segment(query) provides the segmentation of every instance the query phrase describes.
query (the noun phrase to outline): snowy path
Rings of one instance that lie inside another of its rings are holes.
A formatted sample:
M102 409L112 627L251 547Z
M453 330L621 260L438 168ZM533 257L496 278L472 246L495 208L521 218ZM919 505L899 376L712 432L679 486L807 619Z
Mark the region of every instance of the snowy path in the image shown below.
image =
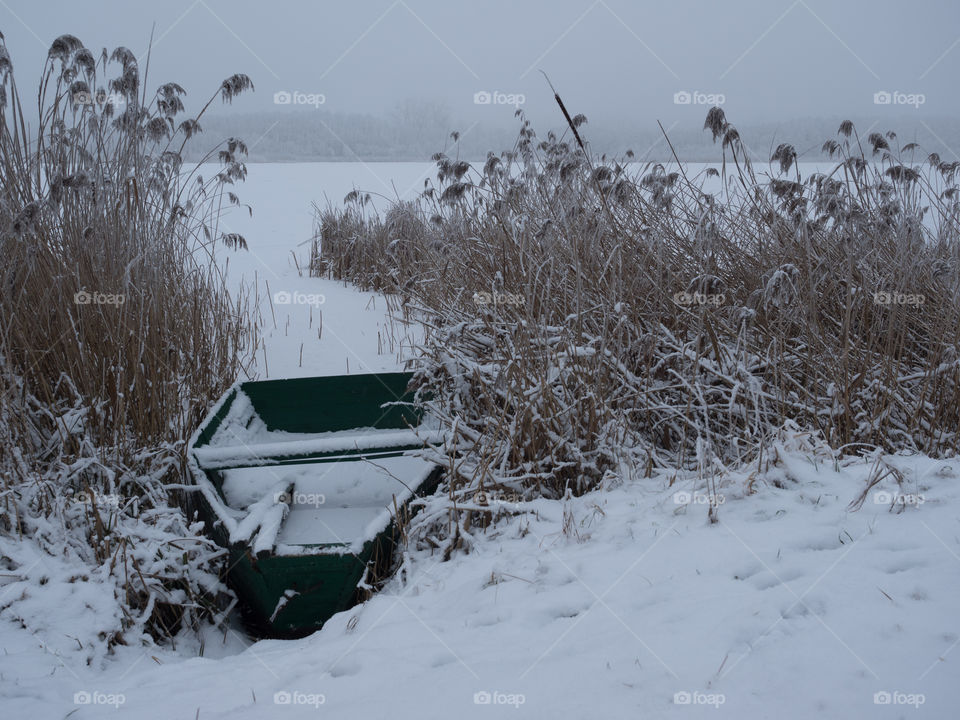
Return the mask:
M334 281L308 277L310 239L313 232L313 202L325 207L327 200L339 207L344 196L355 187L382 195L408 197L422 186L423 178L433 171L432 163L307 163L303 164L250 164L248 178L237 190L240 200L253 206L252 218L245 209L232 208L224 220L223 231L241 233L248 240L249 250L234 252L218 249L219 261L229 260L229 276L233 282L258 283L264 347L256 355L258 379L400 370L418 331L389 318L385 299L375 293L363 292ZM377 197L376 207L386 207L386 201Z

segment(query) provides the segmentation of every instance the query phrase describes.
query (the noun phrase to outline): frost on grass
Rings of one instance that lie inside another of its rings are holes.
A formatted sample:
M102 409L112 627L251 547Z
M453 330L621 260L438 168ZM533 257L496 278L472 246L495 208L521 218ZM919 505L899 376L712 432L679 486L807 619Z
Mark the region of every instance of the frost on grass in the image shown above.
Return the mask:
M737 130L716 107L705 122L720 150L718 164L691 178L684 169L593 156L568 137L551 132L541 140L524 117L515 146L475 167L456 158L456 146L436 155L437 183L428 182L418 201L398 204L381 217L370 212L357 192L340 208L320 212L312 271L397 295L406 311L429 327L417 368L424 401L455 439L434 457L448 468L450 516L437 518L439 533L459 543L469 530L456 508L479 492L557 499L601 486L611 477L644 478L665 467L709 477L731 467L759 461L785 423L820 434L830 447L848 451L909 449L936 455L956 450L960 434L960 214L955 163L911 164L917 147L900 148L893 133L867 137L867 156L851 122L824 146L837 163L831 171L802 177L795 147L780 144L765 170L752 164Z
M256 338L244 296L230 297L213 261L220 245L243 248L244 239L218 230L221 203L240 204L237 196L224 190L245 177L243 142L232 138L214 149L222 169L207 182L183 166L181 154L188 140L200 132L199 115L176 123L184 111L183 87L167 82L151 95L133 52L123 47L97 61L75 36L64 35L51 45L38 95L40 126L28 128L9 56L0 36L0 239L5 260L0 295L4 329L0 343L0 556L4 569L0 613L36 633L49 625L51 614L69 612L75 637L66 649L82 651L91 660L119 644L170 638L215 616L222 589L217 573L221 551L202 535L202 527L182 511L185 439L205 412L209 399L233 382ZM221 95L225 102L251 86L245 76L232 76L209 103Z

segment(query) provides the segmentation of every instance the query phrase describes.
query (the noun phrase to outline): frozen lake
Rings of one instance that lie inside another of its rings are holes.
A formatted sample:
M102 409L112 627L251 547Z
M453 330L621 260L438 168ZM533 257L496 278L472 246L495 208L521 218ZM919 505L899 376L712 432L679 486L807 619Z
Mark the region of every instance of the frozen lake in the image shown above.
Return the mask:
M435 182L436 165L431 162L311 162L307 163L249 163L247 181L237 187L242 200L254 203L255 213L272 213L278 208L298 210L307 220L305 227L310 231L311 203L341 205L345 195L355 188L370 193L378 208L386 207L391 199L413 199L423 188L424 180L428 178ZM832 163L802 163L798 164L804 177L814 172L830 171L836 165ZM691 177L708 167L720 168L720 163L689 163L684 166ZM768 172L768 166L754 164L757 174ZM676 164L666 164L668 173L676 168ZM218 166L210 165L205 174L209 174ZM473 163L474 167L482 167L482 163ZM638 171L643 165L634 163Z
M245 210L232 209L225 222L225 230L243 233L254 255L287 255L294 250L301 252L308 247L313 228L313 204L341 206L344 198L351 190L357 189L370 194L376 208L382 210L388 207L391 200L415 198L428 178L436 183L435 164L431 162L351 162L347 163L321 162L317 163L252 163L248 165L248 179L235 189L241 200L253 206L253 217L249 218ZM804 177L814 172L829 172L835 165L828 163L799 163L800 171ZM685 167L691 178L709 167L719 168L719 163L689 163ZM712 178L709 190L720 190L720 181ZM767 171L767 166L754 166L758 174ZM217 166L210 165L204 175L212 175ZM676 165L666 165L667 172L674 170Z
M257 294L263 344L257 349L255 377L260 379L345 373L394 371L400 369L418 329L404 326L389 318L383 297L336 282L307 276L314 219L314 206L341 206L344 196L356 187L373 195L378 209L388 208L390 199L414 197L423 187L423 180L434 172L433 163L331 163L249 164L247 180L233 188L241 201L253 207L252 217L245 208L230 208L221 221L221 231L242 233L250 249L235 252L220 246L215 251L233 289L243 284ZM204 178L213 175L220 167L212 164L203 169Z

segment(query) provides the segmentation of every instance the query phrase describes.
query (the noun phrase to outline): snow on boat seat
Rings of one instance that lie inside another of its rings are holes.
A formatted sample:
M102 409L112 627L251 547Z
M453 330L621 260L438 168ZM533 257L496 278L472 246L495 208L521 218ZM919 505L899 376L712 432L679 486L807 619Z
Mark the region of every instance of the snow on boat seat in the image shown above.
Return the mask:
M243 511L257 505L279 487L293 487L281 498L290 508L275 537L277 551L291 550L290 546L357 545L371 539L389 523L395 502L399 506L413 495L413 491L436 469L434 464L420 458L407 455L384 458L371 461L351 459L322 464L312 463L228 469L223 471L223 493L229 507Z
M199 467L211 470L302 462L310 458L334 460L339 456L399 455L403 450L421 447L428 443L439 442L443 437L441 431L420 427L416 430L402 427L358 427L320 432L295 432L269 428L246 393L238 392L226 415L208 442L193 449Z
M269 433L274 436L293 435L290 439L273 438L268 442L256 441L233 445L217 446L213 445L195 448L194 452L201 468L208 469L231 468L278 464L289 458L354 455L373 456L379 452L395 454L399 451L422 446L426 443L439 442L442 438L442 432L435 431L369 428L313 434Z

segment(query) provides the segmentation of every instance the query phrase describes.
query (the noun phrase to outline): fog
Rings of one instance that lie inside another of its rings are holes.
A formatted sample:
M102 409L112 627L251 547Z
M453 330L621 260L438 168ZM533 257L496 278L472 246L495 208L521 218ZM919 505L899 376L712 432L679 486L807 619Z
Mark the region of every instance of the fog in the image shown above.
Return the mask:
M667 152L657 121L673 133L698 133L708 107L718 103L740 128L756 127L757 155L765 155L767 144L790 128L815 128L817 138L835 131L835 120L851 117L862 128L895 129L947 157L953 157L960 100L953 84L960 62L960 5L946 0L846 2L815 0L644 3L607 0L460 3L431 0L395 0L354 4L326 2L232 2L213 0L149 3L108 1L92 4L8 0L0 5L0 24L22 89L35 86L52 39L63 33L75 34L93 51L125 45L140 56L145 70L152 33L148 86L174 80L188 90L187 111L199 109L227 76L239 71L250 75L257 89L228 108L216 107L212 127L229 131L233 121L264 159L296 158L298 145L281 140L283 126L341 142L346 157L422 157L425 144L440 150L448 131L458 129L473 152L499 142L515 129L514 110L522 109L538 129L563 125L544 72L572 111L589 117L588 138L611 150L633 149L640 156ZM339 136L336 127L352 127L360 117L428 134L419 140L379 135L371 148ZM307 149L308 160L337 154ZM703 155L691 138L691 153Z

